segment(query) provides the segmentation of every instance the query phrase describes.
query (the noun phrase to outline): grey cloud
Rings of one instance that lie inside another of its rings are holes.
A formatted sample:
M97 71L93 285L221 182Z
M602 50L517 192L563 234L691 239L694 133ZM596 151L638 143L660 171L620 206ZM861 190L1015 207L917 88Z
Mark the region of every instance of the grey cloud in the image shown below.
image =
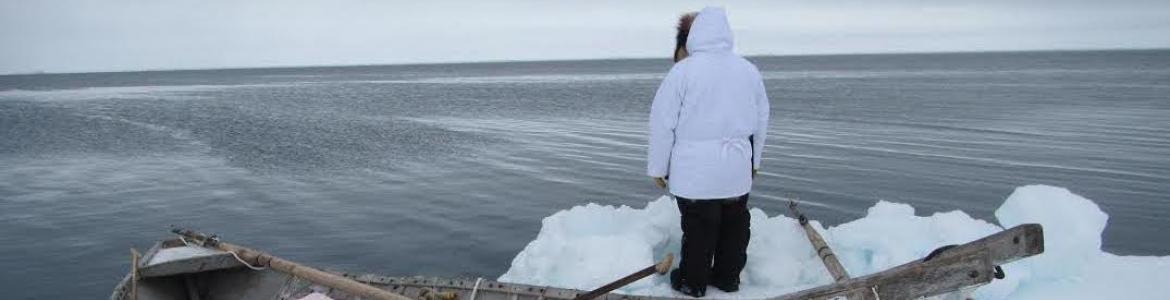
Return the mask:
M674 18L681 12L702 8L704 1L384 1L362 0L313 1L139 0L61 0L27 1L0 0L0 73L47 71L58 72L159 69L512 60L575 59L626 57L665 57L670 51ZM1170 47L1170 1L1127 0L1123 1L846 1L730 1L726 3L741 54L794 54L1063 49Z

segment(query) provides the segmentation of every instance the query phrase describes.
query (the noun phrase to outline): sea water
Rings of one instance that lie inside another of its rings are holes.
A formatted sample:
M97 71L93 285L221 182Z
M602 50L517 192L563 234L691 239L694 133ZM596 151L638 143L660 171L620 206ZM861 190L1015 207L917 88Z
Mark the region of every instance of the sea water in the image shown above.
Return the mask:
M514 260L540 234L544 218L580 205L647 207L662 195L644 175L645 121L653 91L670 65L668 59L220 70L0 76L0 267L0 283L12 298L88 298L105 296L128 269L130 246L141 250L166 237L169 224L215 233L228 240L322 268L383 274L497 278L515 267ZM754 187L750 205L773 219L785 211L783 198L804 200L806 213L827 229L868 219L873 207L911 208L918 217L961 210L981 235L997 226L995 212L1016 187L1032 184L1059 186L1095 202L1109 218L1100 239L1103 251L1120 255L1164 256L1170 253L1170 198L1170 51L1052 52L757 57L773 103L773 120L762 172ZM930 249L924 244L886 254L888 264ZM646 262L630 257L620 265L642 266ZM815 272L815 263L785 272ZM796 229L776 225L757 234ZM801 247L785 240L779 247Z

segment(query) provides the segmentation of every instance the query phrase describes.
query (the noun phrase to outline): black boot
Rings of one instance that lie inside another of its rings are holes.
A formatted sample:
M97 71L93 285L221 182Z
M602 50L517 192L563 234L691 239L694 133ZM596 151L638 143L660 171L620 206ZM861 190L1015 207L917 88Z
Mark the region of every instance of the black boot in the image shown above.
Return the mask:
M730 293L738 291L739 287L739 283L738 278L731 280L713 280L709 281L711 285L725 292Z
M697 298L705 297L705 287L696 287L686 284L683 279L681 273L679 269L676 269L671 272L670 277L671 285L673 289L686 295Z

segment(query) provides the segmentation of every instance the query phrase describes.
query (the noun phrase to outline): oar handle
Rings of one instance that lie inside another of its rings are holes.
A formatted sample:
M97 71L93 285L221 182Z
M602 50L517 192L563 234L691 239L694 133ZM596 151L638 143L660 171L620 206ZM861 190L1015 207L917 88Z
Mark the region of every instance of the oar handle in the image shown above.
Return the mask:
M658 263L655 267L656 273L660 275L667 274L665 273L669 272L673 264L674 257L672 253L667 253L664 259Z
M584 294L578 296L573 300L588 300L593 299L653 274L664 274L668 272L673 262L673 254L668 253L663 260L629 275Z

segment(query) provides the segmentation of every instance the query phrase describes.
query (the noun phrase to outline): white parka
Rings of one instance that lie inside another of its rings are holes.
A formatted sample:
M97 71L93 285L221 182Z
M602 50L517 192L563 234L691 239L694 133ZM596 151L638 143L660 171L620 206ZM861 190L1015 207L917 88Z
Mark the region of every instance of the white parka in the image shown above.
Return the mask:
M769 102L760 73L755 66L732 51L733 39L725 12L722 8L709 7L702 10L693 21L686 44L687 58L675 64L666 76L656 94L651 107L649 126L648 176L656 177L669 177L669 189L673 195L693 199L719 199L739 196L749 192L752 184L751 169L760 167L770 112ZM749 135L754 140L754 147L749 141Z

